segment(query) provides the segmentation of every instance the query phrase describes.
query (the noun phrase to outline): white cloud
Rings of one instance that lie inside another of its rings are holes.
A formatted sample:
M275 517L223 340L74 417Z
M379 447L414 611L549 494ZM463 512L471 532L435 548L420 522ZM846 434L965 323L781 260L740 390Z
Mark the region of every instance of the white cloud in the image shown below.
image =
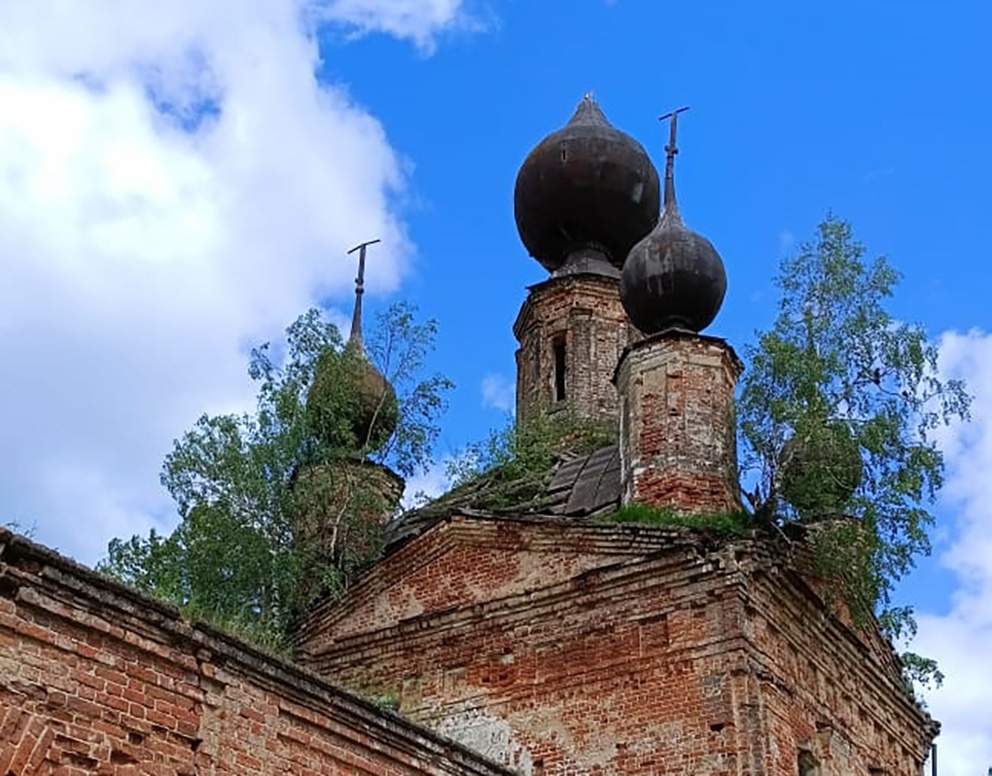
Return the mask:
M510 379L500 374L489 374L483 378L481 385L482 403L484 407L491 408L506 412L510 411L514 407L515 385Z
M417 473L407 480L401 503L401 507L405 510L417 507L447 492L451 487L452 483L448 473L453 458L446 457L432 464L425 470Z
M947 477L943 495L944 505L957 516L952 542L940 560L956 574L959 585L952 598L950 611L945 615L917 613L919 632L913 646L914 650L937 659L946 677L942 688L927 695L931 713L942 722L942 732L937 741L941 776L971 776L985 773L992 764L992 667L987 656L992 655L992 479L989 475L992 470L992 335L974 331L967 334L947 333L941 340L941 370L945 375L965 378L973 397L972 422L951 427L942 442L947 464Z
M413 251L393 202L405 183L402 163L379 122L341 87L317 83L318 51L311 32L319 19L408 38L425 48L440 30L459 21L459 2L269 0L261 4L230 0L153 2L8 0L0 5L0 245L0 336L6 348L0 371L7 413L0 462L3 521L35 522L39 539L91 563L101 555L108 539L172 521L173 508L158 483L158 468L172 441L204 411L219 412L247 405L253 393L244 371L247 346L275 335L318 297L348 291L355 269L343 252L362 239L381 237L367 271L372 293L394 289L407 271Z
M482 22L464 9L462 0L331 0L322 8L324 18L349 25L359 34L381 32L414 41L422 50L429 52L433 50L438 30L455 28L477 30L482 27Z

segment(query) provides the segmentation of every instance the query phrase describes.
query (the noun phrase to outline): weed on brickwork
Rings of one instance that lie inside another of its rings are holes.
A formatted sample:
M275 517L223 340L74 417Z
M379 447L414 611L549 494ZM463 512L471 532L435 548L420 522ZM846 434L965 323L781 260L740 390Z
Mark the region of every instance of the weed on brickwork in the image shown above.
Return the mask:
M743 536L752 530L750 518L745 512L738 512L690 515L677 513L671 507L663 507L647 504L629 504L611 514L601 518L601 522L677 527L700 531L712 532L730 536Z

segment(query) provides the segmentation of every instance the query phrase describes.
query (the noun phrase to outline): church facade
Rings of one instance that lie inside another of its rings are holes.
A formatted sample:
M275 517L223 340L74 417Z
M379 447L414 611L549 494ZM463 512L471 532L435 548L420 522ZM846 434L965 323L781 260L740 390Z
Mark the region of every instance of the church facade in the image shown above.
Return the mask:
M564 456L520 505L492 510L466 489L389 522L386 554L343 595L313 611L297 637L294 661L275 658L5 531L0 531L0 773L18 776L53 773L412 774L638 774L724 776L919 776L938 726L910 696L893 648L874 626L856 629L825 597L800 537L693 529L692 516L740 513L733 396L742 365L728 342L701 332L716 318L728 284L722 259L710 241L685 226L675 197L676 113L662 178L639 143L610 125L597 104L587 96L566 126L538 143L516 178L515 214L523 245L550 275L530 290L517 318L517 416L522 423L541 415L576 417L608 430L614 442L580 455ZM610 517L637 504L671 511L690 527L619 522ZM351 340L360 379L377 402L392 389L362 362L359 312ZM375 433L357 419L355 435ZM307 514L308 525L319 531L319 515Z
M322 675L394 696L401 712L518 772L528 774L919 775L937 727L907 693L893 649L875 628L856 630L824 602L801 547L754 533L730 537L668 527L611 522L608 515L625 505L648 504L686 516L740 512L733 395L742 366L729 343L699 332L715 319L727 287L723 261L709 240L685 227L674 193L677 113L673 115L663 180L638 142L611 126L596 103L587 96L567 125L538 144L518 172L514 209L522 241L551 277L530 289L517 320L517 420L566 412L613 428L617 444L561 464L541 498L523 509L477 510L471 500L402 517L389 553L345 597L314 613L299 640L300 660Z

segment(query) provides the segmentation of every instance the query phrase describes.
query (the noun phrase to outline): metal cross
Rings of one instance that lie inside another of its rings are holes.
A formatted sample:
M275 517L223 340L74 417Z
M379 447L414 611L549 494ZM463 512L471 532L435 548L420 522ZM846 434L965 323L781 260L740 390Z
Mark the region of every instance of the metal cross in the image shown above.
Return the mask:
M676 144L677 124L677 118L679 114L689 110L688 105L662 115L659 119L661 121L668 119L670 120L670 134L669 143L665 148L666 154L676 154L678 151Z
M356 294L361 295L364 291L364 275L366 254L366 250L368 246L381 242L380 238L364 242L356 246L347 252L349 256L357 251L360 251L359 258L359 262L358 275L356 279Z
M675 206L674 173L674 159L678 151L676 142L677 130L677 119L679 114L690 109L686 106L662 115L659 120L670 119L670 126L669 143L665 146L666 156L665 187L664 192L664 204Z
M366 250L368 246L379 243L381 239L374 239L360 244L348 251L348 256L359 250L359 265L355 285L356 298L349 341L348 345L361 349L362 345L361 320L362 308L362 296L364 292L364 281Z

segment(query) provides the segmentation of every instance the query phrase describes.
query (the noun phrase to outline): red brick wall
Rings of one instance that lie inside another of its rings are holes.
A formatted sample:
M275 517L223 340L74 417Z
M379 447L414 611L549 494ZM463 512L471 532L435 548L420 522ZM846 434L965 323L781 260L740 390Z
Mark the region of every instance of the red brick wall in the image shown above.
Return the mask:
M385 622L396 622L418 616L426 611L438 611L471 604L476 600L509 595L544 586L553 580L566 580L588 569L602 564L602 559L569 535L565 524L551 530L556 535L555 544L558 551L549 557L547 543L541 543L511 522L468 523L458 521L441 525L422 541L400 549L381 573L368 574L352 589L346 615L336 620L335 615L346 611L333 605L326 607L326 617L319 611L311 620L311 631L315 625L323 632L332 629L336 637L373 629ZM468 573L455 575L447 573L450 567L469 569Z
M750 589L747 613L749 635L759 647L754 659L759 662L764 689L763 702L768 717L769 751L775 772L786 773L796 765L800 752L806 750L820 765L819 776L846 776L850 774L888 774L892 776L919 776L937 726L924 716L900 686L899 670L891 651L885 650L876 633L868 631L858 636L834 618L824 617L811 588L802 579L786 585L781 578L757 573Z
M619 280L612 278L589 274L556 277L532 287L513 328L520 346L517 352L517 419L523 420L543 411L554 411L566 405L582 416L601 420L613 424L617 422L619 402L611 380L620 354L625 346L639 335L629 323L619 298ZM564 337L566 358L566 403L556 402L554 342L557 337Z
M319 613L307 630L300 649L314 669L339 681L398 696L403 713L527 774L761 774L795 776L799 747L807 747L832 768L822 774L868 774L868 765L888 767L890 776L917 776L930 732L926 718L905 699L893 678L894 662L882 660L829 614L813 593L785 569L765 542L745 540L728 544L656 528L599 525L568 526L577 535L571 544L552 526L521 521L519 535L478 564L484 552L456 550L458 531L448 530L448 551L433 554L430 532L387 560L346 600ZM787 674L791 651L818 666L820 672L850 686L855 712L823 716L837 699L805 685L805 676ZM514 567L519 563L533 568L533 554L544 551L548 559L546 579ZM555 542L564 556L583 546L587 555L571 571L556 558ZM900 742L897 757L869 730L879 724ZM823 719L836 731L827 743L845 756L811 746L824 737ZM416 606L376 608L375 603L406 597ZM408 564L419 551L430 557L418 571ZM422 583L431 573L445 581L434 588ZM492 574L492 587L478 584L478 574ZM481 542L489 529L480 528L471 544ZM454 517L455 524L489 522Z
M748 690L743 639L726 638L741 612L737 587L726 578L693 581L691 570L701 571L705 565L690 548L671 556L634 560L636 568L589 570L564 582L498 598L486 604L465 605L387 625L363 634L323 634L309 643L313 668L340 681L399 696L402 712L526 774L604 773L701 774L738 774L740 740L747 739L754 720L738 719L736 712ZM449 555L441 566L456 580L465 572ZM512 553L505 554L506 565L514 562Z
M673 330L641 340L624 352L617 371L617 388L621 403L621 455L624 504L634 502L673 507L681 513L716 513L740 510L734 411L734 391L741 366L732 349L721 340Z
M272 658L212 629L184 622L174 611L116 585L51 553L0 530L0 773L9 776L108 774L423 774L504 774L474 755L368 703L291 664Z
M426 535L398 550L350 589L346 606L333 602L314 612L299 639L306 651L326 648L329 642L414 618L423 614L469 607L477 602L522 595L568 581L609 562L609 558L639 557L654 553L678 541L679 532L654 532L643 536L628 530L567 520L478 520L455 518L437 525Z

